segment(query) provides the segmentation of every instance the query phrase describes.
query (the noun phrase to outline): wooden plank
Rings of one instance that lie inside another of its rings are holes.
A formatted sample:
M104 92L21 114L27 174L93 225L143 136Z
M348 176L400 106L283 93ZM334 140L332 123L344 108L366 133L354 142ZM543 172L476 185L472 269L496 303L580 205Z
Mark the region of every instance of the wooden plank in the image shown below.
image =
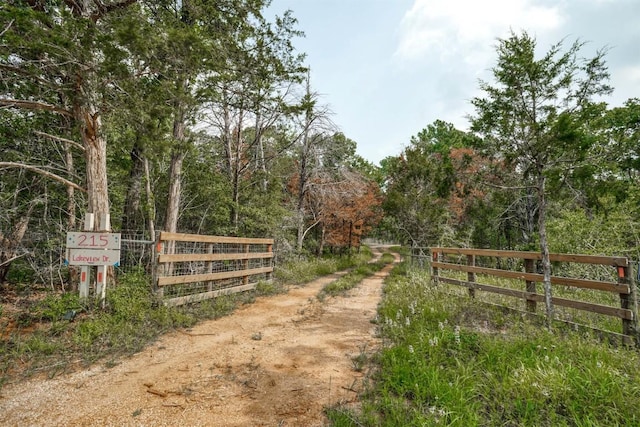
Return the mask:
M506 278L536 282L542 282L544 278L542 274L496 269L490 268L469 266L461 264L457 264L440 262L432 262L432 267L464 272L470 272ZM607 282L552 276L551 279L552 284L562 285L610 292L620 294L630 294L629 286L621 285L614 282Z
M162 303L167 306L174 306L183 305L189 303L193 303L215 298L221 295L226 295L255 289L257 282L249 284L221 289L179 297L168 299Z
M176 262L207 261L243 260L254 259L264 259L273 258L273 252L243 252L241 253L212 253L190 254L176 254L172 255L164 254L158 256L158 263Z
M512 258L542 260L542 254L537 252L515 251L496 250L484 249L434 247L430 249L432 253L437 252L445 254L470 255L495 257ZM597 264L615 266L628 266L629 262L627 258L623 257L617 257L590 255L572 254L561 254L551 253L549 259L553 262L569 262L591 264Z
M217 243L244 244L262 244L271 245L274 243L274 239L257 238L243 238L237 237L215 236L193 234L173 233L163 231L160 234L159 241L173 241L194 242Z
M439 281L443 282L467 287L471 289L477 289L482 290L488 292L495 293L518 298L527 299L536 299L531 296L534 295L521 290L504 288L496 286L488 285L475 282L470 282L451 278L439 277Z
M204 282L208 281L235 278L253 275L265 273L270 273L273 271L273 267L264 267L247 270L241 270L221 272L190 275L174 276L162 277L158 278L158 285L159 287L171 285L180 284L199 282Z
M578 309L581 310L616 317L627 320L633 320L633 312L628 309L619 308L584 302L552 297L552 303L555 305Z
M633 320L633 314L632 310L572 300L562 298L552 297L552 304L554 305L577 309L629 320ZM439 277L440 281L452 284L499 294L518 298L540 302L544 302L544 295L536 294L520 290L503 288L495 286L483 284L475 282L469 282L455 279Z

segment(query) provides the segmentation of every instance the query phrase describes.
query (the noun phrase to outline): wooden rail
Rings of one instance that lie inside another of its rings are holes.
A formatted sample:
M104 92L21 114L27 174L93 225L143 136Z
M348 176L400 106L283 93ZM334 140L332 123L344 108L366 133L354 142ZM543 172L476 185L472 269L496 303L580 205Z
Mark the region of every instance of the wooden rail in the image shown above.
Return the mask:
M179 305L214 298L220 295L250 290L255 288L259 280L271 281L273 269L273 239L242 238L161 232L156 245L156 257L157 265L155 277L156 293L168 305Z
M476 290L494 293L525 300L529 312L536 312L538 302L544 302L545 296L536 292L536 284L543 282L543 275L535 272L534 263L542 258L541 254L536 252L508 251L435 247L430 250L432 280L467 287L470 295L474 298ZM552 263L573 263L609 266L615 268L616 282L556 276L551 276L551 284L618 294L620 301L620 308L595 303L556 297L551 298L552 305L571 308L604 315L616 317L622 319L622 334L626 337L634 337L637 332L637 301L635 289L630 279L630 264L628 259L623 257L615 257L569 254L549 254ZM521 259L524 272L511 269L492 268L477 266L476 262L478 257L488 257L500 259ZM513 289L479 282L477 276L489 276L524 281L523 289ZM467 280L442 276L442 271L467 272ZM458 260L451 261L452 256L458 256Z

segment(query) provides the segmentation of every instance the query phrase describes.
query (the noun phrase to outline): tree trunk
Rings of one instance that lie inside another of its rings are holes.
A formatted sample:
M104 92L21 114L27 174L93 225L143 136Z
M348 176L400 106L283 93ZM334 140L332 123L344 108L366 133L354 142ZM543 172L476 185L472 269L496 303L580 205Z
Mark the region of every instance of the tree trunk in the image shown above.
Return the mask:
M545 302L547 318L547 325L550 329L553 319L552 293L551 284L551 267L546 228L546 199L545 195L546 187L546 178L542 171L538 171L538 183L537 187L538 195L538 213L540 245L542 259L543 273L543 284L545 296Z
M320 237L318 247L317 256L320 257L323 255L324 247L325 243L326 227L324 223L322 223L320 229Z
M233 229L237 231L239 222L239 204L240 182L240 175L242 167L242 155L243 147L242 132L241 125L242 127L243 113L241 109L239 116L237 127L235 131L235 147L231 172L232 172L232 197L231 222Z
M83 115L86 121L81 122L82 135L85 146L86 172L88 199L88 211L95 214L96 231L104 214L108 214L110 209L108 193L106 157L106 141L99 133L102 127L101 119L98 113L91 114L84 111Z
M164 230L168 232L176 232L179 215L179 209L181 201L181 186L183 161L186 156L186 152L184 148L186 131L185 116L184 108L178 103L176 103L174 114L173 134L174 146L172 151L169 175L169 189L165 221Z
M313 112L312 107L308 107L306 112L305 119L304 131L300 156L299 183L298 192L297 209L299 220L297 240L297 249L300 254L302 250L305 233L305 222L306 218L305 199L308 188L309 170L309 165L308 165L310 153L310 140L309 136ZM307 75L306 94L309 98L311 96L310 87L310 79Z
M167 209L164 227L165 231L172 232L177 232L177 226L179 215L179 210L181 198L181 184L182 168L185 154L179 150L174 150L171 160L169 175L169 189L167 205Z
M144 215L141 208L142 192L142 185L144 177L144 165L143 152L137 137L136 141L130 153L132 165L130 170L128 186L122 218L122 231L136 231L143 228L144 220Z
M76 211L75 194L75 190L73 186L66 186L67 198L67 226L69 230L75 230L76 220ZM72 146L68 143L64 143L65 157L65 166L68 176L71 177L75 175L74 163L73 159Z
M255 132L256 143L258 168L263 174L261 185L261 189L265 194L268 190L268 178L266 163L263 140L262 135L261 121L261 116L259 112L256 113Z
M145 210L148 218L148 224L149 238L154 241L155 237L155 218L156 214L154 198L151 188L151 182L149 168L149 161L145 156L143 163L144 169L145 183L145 187L147 198L147 202Z

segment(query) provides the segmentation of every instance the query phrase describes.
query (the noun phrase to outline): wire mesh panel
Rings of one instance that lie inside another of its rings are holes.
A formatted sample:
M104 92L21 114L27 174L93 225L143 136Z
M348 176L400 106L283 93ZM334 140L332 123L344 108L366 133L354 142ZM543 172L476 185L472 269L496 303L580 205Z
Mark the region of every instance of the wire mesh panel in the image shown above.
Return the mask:
M158 295L162 297L167 305L178 305L213 298L219 295L253 289L261 281L270 281L273 270L273 240L171 233L162 232L158 241L157 252L156 282Z
M147 273L151 273L153 266L153 254L155 241L149 239L143 233L129 232L122 232L120 242L121 242L120 253L120 263L116 270L119 273L126 273L138 270L141 270Z
M626 257L572 254L550 254L551 274L548 279L553 291L548 296L540 284L545 280L542 269L540 252L530 252L451 248L431 248L432 258L432 278L435 283L451 284L468 288L474 298L476 289L482 291L482 301L513 307L512 303L505 304L505 297L516 302L515 308L545 315L553 314L553 319L623 335L624 340L632 336L637 326L637 298L633 272L633 265ZM552 308L548 310L547 301Z

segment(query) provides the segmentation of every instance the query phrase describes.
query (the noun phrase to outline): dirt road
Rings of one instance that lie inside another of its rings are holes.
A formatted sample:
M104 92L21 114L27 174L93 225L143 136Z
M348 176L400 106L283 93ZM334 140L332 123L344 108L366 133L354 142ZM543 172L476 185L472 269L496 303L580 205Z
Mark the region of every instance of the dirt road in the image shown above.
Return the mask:
M391 266L387 268L364 281L346 297L328 298L321 302L316 297L320 289L338 276L325 277L302 287L292 288L287 294L260 298L255 303L242 307L230 316L202 323L190 330L167 335L145 350L111 368L101 366L48 380L33 380L5 387L0 398L0 426L321 426L326 424L323 407L340 402L354 402L361 387L364 374L357 371L353 358L365 351L371 353L378 344L373 323L383 281Z

